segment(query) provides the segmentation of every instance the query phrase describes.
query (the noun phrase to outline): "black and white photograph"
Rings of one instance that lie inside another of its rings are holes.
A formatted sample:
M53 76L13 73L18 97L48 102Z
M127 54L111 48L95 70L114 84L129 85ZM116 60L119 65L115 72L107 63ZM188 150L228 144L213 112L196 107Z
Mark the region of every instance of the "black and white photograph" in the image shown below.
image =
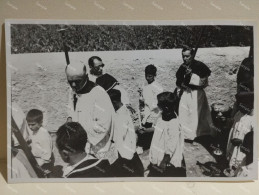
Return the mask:
M256 38L255 23L246 21L118 21L5 20L7 86L8 182L12 183L23 182L89 182L112 181L249 181L257 179L257 130L257 91L254 85L257 81L254 54L258 53L255 43Z

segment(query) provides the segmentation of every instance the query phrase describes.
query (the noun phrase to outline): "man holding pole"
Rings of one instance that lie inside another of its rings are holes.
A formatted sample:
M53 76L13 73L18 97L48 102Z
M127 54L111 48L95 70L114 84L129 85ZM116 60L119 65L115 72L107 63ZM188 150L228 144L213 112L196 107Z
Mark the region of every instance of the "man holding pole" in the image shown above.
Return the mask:
M181 125L185 134L185 139L193 141L197 137L204 135L211 135L211 124L212 122L208 103L204 88L208 86L208 78L211 73L210 69L203 63L194 59L195 54L195 50L186 46L182 51L182 56L184 63L181 65L176 74L176 79L177 91L180 97L179 110L179 117Z

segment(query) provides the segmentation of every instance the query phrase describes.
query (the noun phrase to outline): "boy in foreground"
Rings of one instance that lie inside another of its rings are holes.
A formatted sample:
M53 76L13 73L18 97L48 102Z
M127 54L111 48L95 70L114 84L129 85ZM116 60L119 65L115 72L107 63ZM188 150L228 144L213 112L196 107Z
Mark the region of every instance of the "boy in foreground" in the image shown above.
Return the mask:
M63 177L68 178L83 178L104 177L110 177L109 171L109 163L107 159L98 159L90 154L85 152L85 148L87 141L87 133L79 123L75 122L68 122L63 125L58 129L57 134L56 144L62 159L69 165L63 169Z
M162 111L162 115L158 119L154 129L154 133L151 144L150 149L149 157L150 163L149 169L150 171L148 177L186 177L186 173L184 157L183 158L184 136L176 113L177 105L177 96L170 92L163 92L157 96L159 109Z
M37 109L32 109L27 113L26 120L28 124L30 131L29 130L30 144L31 150L37 162L43 169L51 171L51 168L52 170L54 164L53 147L52 141L51 137L49 133L46 129L42 127L43 119L43 112Z
M136 139L137 139L134 127L131 116L130 117L130 112L126 106L122 103L121 98L121 92L115 89L111 89L108 93L111 99L113 105L116 112L115 117L115 122L114 135L113 140L117 149L119 158L112 164L113 170L114 175L118 177L139 177L144 176L144 169L141 161L136 151Z

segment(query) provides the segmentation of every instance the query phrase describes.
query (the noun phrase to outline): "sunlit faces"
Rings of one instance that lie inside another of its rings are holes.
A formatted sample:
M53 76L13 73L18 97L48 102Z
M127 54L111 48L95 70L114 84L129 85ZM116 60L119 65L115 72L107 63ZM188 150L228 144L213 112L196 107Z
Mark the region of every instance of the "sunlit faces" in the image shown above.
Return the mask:
M101 76L103 73L103 69L105 65L104 66L103 62L97 59L94 59L93 61L94 65L89 68L91 68L90 72L92 72L90 73L97 76Z
M182 56L183 60L186 65L190 64L192 59L192 55L190 50L185 50L187 51L182 52Z

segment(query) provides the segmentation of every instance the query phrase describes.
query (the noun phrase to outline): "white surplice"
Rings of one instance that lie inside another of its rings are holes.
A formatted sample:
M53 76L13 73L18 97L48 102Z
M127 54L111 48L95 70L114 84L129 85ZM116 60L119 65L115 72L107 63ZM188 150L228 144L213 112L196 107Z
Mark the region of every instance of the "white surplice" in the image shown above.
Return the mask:
M165 154L169 154L171 158L170 163L176 167L181 167L183 158L184 138L184 136L181 130L178 118L171 119L170 121L165 121L160 117L159 117L155 126L155 129L151 144L149 156L149 159L151 163L159 166L164 157Z
M88 138L88 143L86 147L86 153L90 152L94 154L98 158L105 158L103 157L112 158L108 161L114 162L117 157L113 156L115 148L112 144L113 135L114 131L114 122L115 112L109 96L103 88L99 86L96 86L88 93L76 95L78 99L77 100L76 109L70 109L70 115L73 121L80 123L86 131ZM70 104L69 108L73 108L73 94L71 97ZM109 151L112 154L108 154Z
M146 122L153 123L153 125L156 121L159 115L159 111L157 109L157 103L158 103L157 99L157 95L163 92L163 88L162 87L157 81L153 81L151 84L147 84L142 86L143 100L145 105L144 110L144 116L142 122L144 125Z
M129 111L125 105L124 104L121 108L116 111L115 129L114 132L114 141L117 149L121 156L126 159L130 160L133 158L134 154L136 151L136 139L137 139L133 123Z

